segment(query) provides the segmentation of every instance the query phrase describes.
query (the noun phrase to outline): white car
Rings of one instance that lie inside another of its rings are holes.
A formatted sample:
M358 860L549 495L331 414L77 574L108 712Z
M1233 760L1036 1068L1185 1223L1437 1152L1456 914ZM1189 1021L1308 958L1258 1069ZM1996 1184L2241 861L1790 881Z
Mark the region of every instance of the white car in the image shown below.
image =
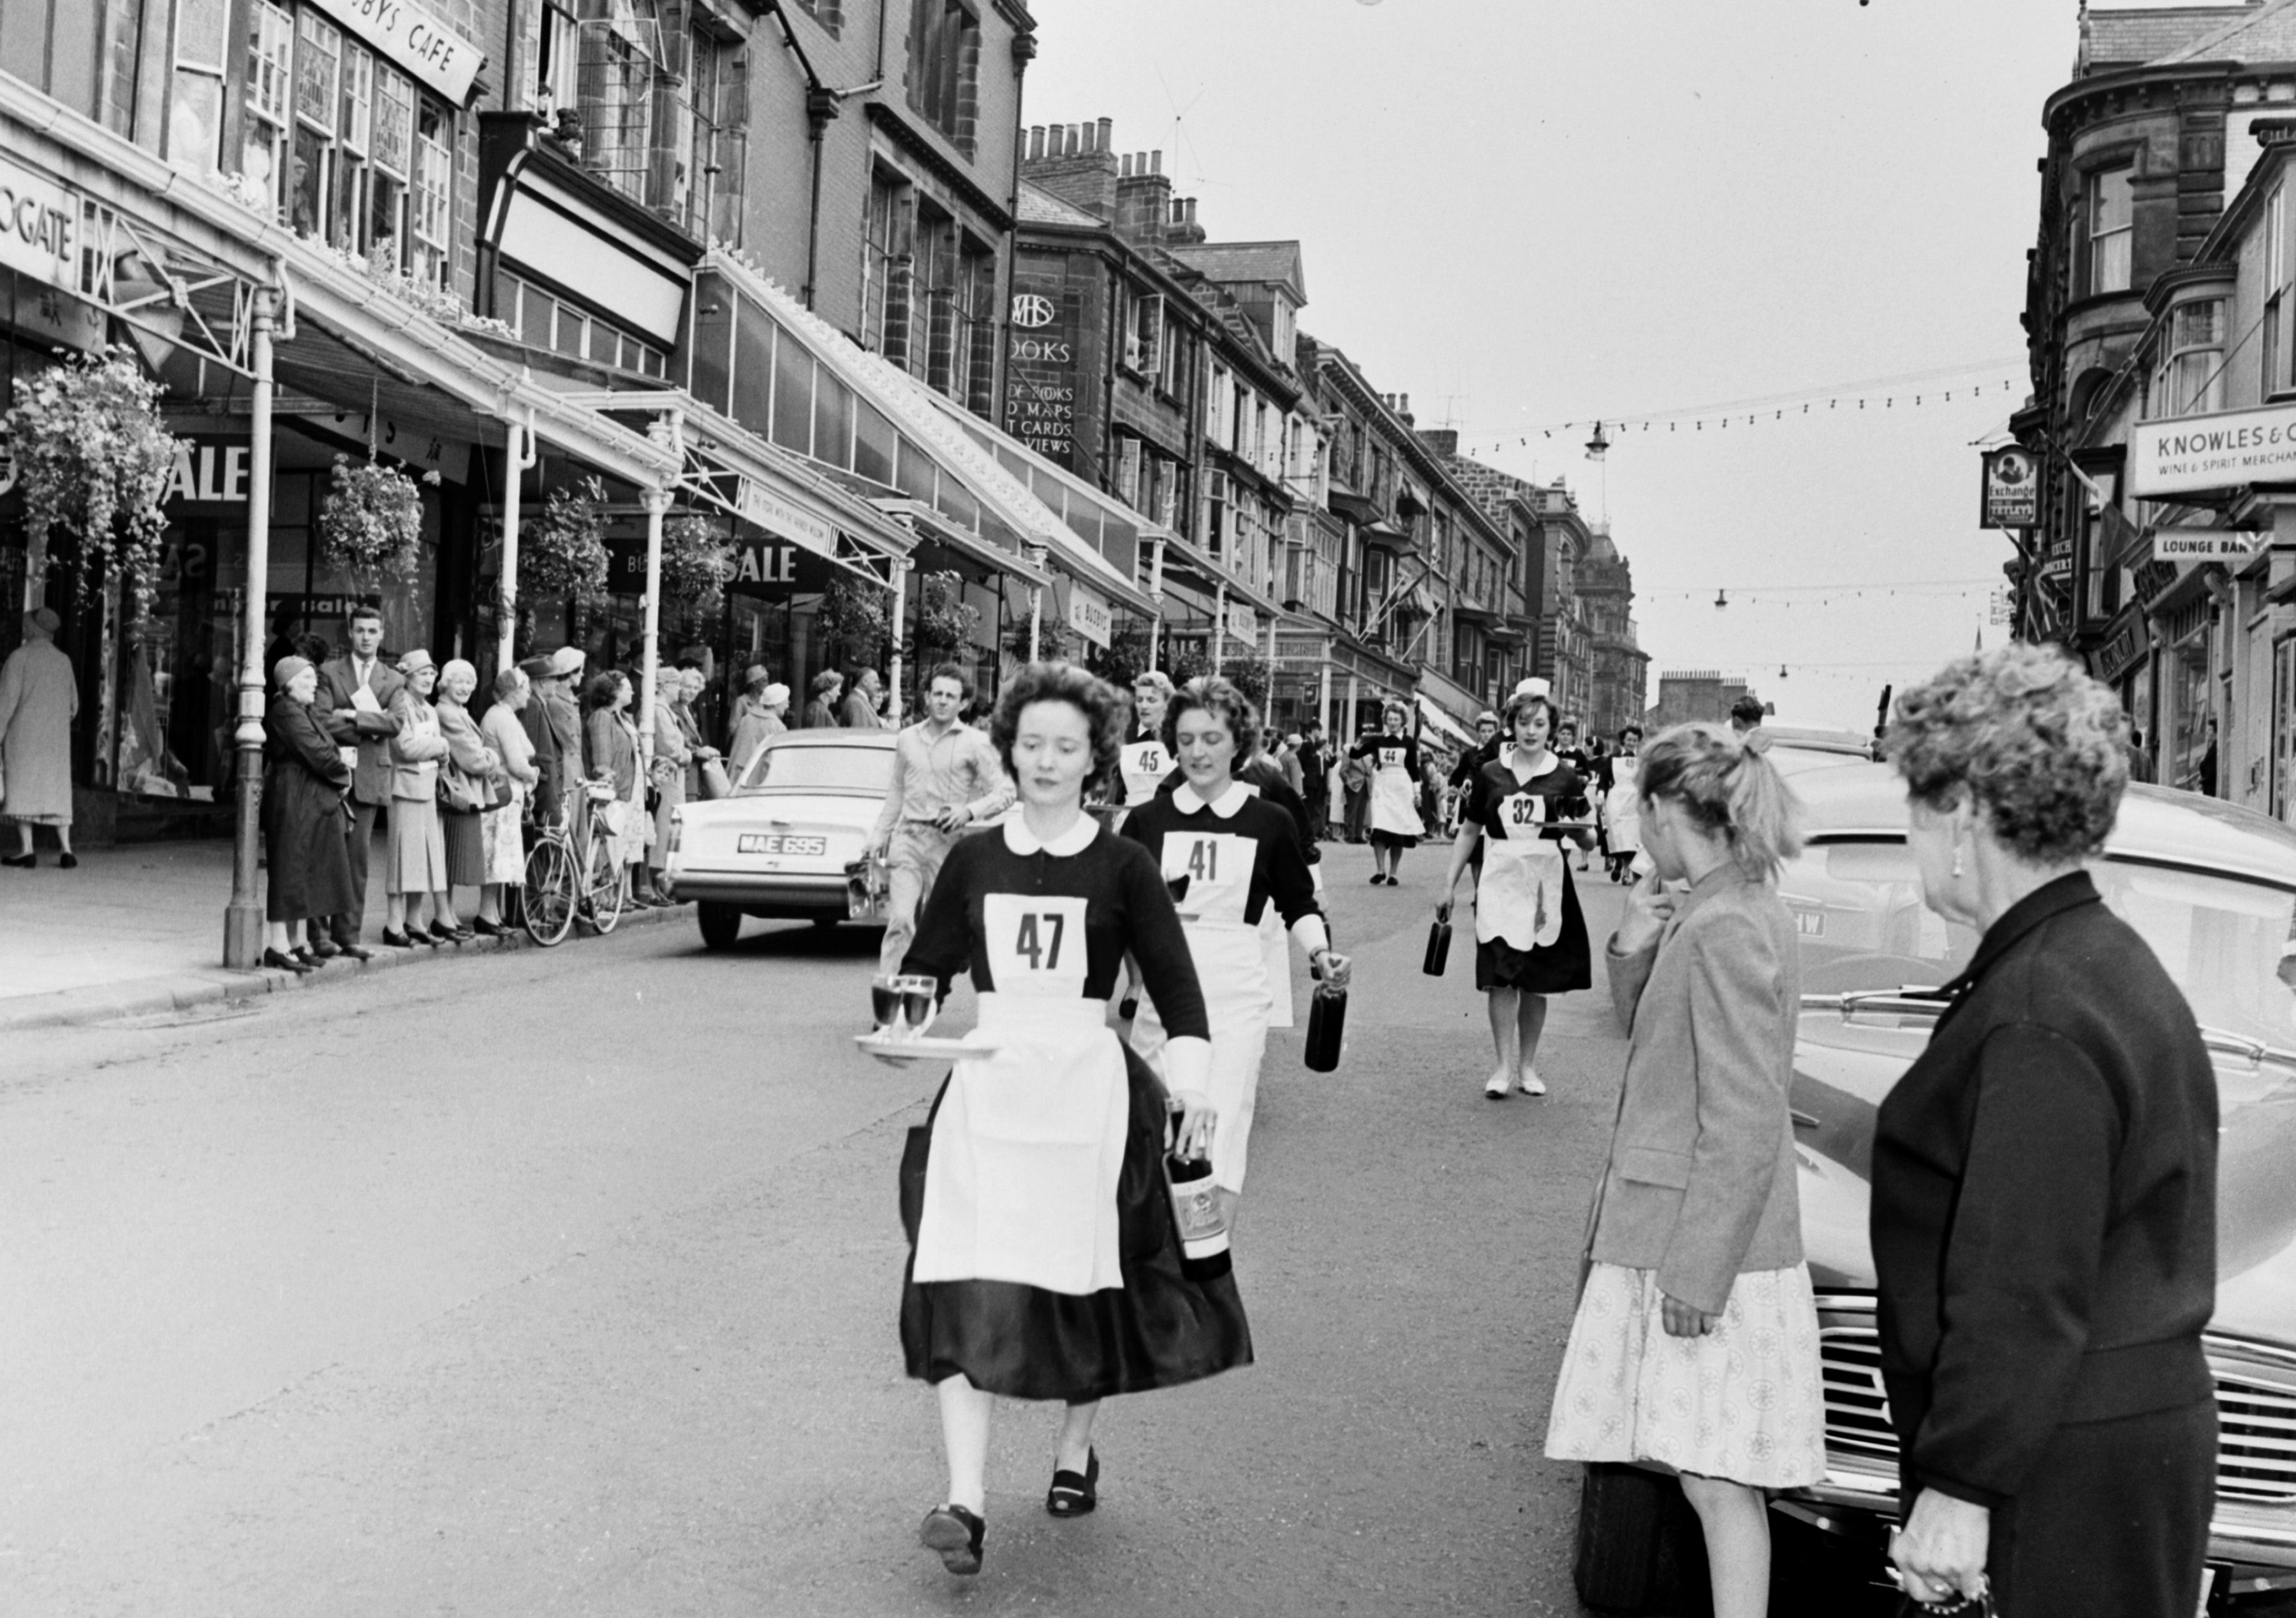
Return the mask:
M743 916L809 920L818 926L832 926L848 917L846 866L863 858L868 835L890 789L896 739L892 731L808 729L770 738L726 799L688 801L673 812L664 879L676 899L695 901L702 940L712 950L730 948L740 936Z

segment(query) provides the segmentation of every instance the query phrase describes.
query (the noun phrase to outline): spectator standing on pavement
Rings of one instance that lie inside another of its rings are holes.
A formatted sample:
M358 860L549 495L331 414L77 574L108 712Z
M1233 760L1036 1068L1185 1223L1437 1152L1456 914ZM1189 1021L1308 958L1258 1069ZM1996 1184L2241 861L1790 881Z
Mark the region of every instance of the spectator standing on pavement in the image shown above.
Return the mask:
M755 704L738 720L730 745L730 775L736 784L744 777L759 752L773 735L786 733L785 717L792 696L788 686L775 682L762 686Z
M493 684L494 701L479 721L481 737L499 756L507 782L506 801L487 810L481 823L485 873L474 932L490 936L504 931L503 900L504 890L523 887L525 858L521 824L524 809L543 784L543 773L537 762L533 731L527 721L535 700L530 678L521 666L502 671Z
M558 735L548 710L549 694L558 683L547 655L529 657L516 665L525 682L525 695L514 710L518 723L526 736L535 778L524 795L525 809L537 825L554 823L561 812L566 762L562 754ZM571 768L578 775L578 756ZM497 701L503 700L498 681Z
M1349 844L1361 844L1365 841L1368 817L1369 791L1374 771L1368 757L1357 749L1351 749L1341 760L1341 774L1343 804L1343 837Z
M314 711L319 674L308 659L291 653L274 667L275 691L266 710L262 818L266 858L266 946L262 965L299 973L309 973L337 950L320 936L329 919L350 906L351 877L344 796L353 776ZM297 933L308 927L313 936L299 946Z
M698 704L705 698L709 678L698 667L685 667L672 702L672 711L689 754L685 773L685 801L700 801L707 795L704 782L705 767L722 759L719 750L707 743L703 719Z
M397 668L403 681L392 699L390 711L397 730L389 746L391 760L389 863L385 882L389 909L382 941L395 949L455 941L461 928L454 911L438 801L440 768L450 751L430 698L438 680L438 669L428 651L416 647L403 654ZM429 925L412 918L413 907L430 895Z
M570 815L578 838L586 835L586 816L578 810L581 784L590 776L587 762L587 735L577 689L586 671L586 656L578 647L562 646L551 655L554 679L545 696L545 704L560 755L560 811Z
M958 665L950 662L934 669L926 682L924 718L897 734L890 789L870 836L870 848L886 858L890 894L879 966L883 973L897 973L947 853L969 828L983 824L1009 809L1015 794L987 736L964 723L963 715L973 694L970 678Z
M1437 916L1448 921L1459 878L1481 852L1474 891L1477 990L1485 992L1496 1064L1484 1088L1488 1098L1505 1101L1514 1088L1532 1096L1546 1094L1534 1064L1551 996L1591 987L1591 957L1587 934L1562 842L1565 836L1583 848L1593 842L1591 833L1552 831L1553 823L1571 819L1570 806L1583 801L1584 784L1548 743L1556 714L1550 696L1522 691L1510 699L1501 716L1512 745L1480 771L1469 790Z
M1416 739L1406 733L1410 712L1400 702L1389 703L1383 712L1385 731L1361 740L1351 752L1351 757L1364 760L1371 767L1369 822L1375 867L1372 883L1397 883L1401 852L1414 846L1425 829L1417 804L1423 784L1420 750Z
M469 887L482 890L488 879L483 818L499 791L506 794L508 778L499 753L486 741L467 706L479 684L475 667L463 659L450 660L440 671L437 712L440 731L448 744L448 758L440 765L439 804L450 888ZM456 941L468 941L476 929L457 923L454 930Z
M991 741L1022 802L998 830L960 841L945 865L902 969L947 984L964 971L978 990L980 1032L994 1048L957 1062L933 1109L921 1182L904 1162L903 1210L918 1209L900 1308L907 1374L935 1385L949 1475L947 1497L924 1517L920 1538L954 1573L979 1573L985 1534L985 1470L995 1398L1062 1401L1067 1405L1046 1507L1063 1518L1095 1509L1100 1470L1091 1433L1103 1399L1188 1383L1250 1361L1250 1333L1232 1273L1224 1263L1185 1261L1160 1166L1168 1148L1201 1160L1212 1140L1210 1028L1187 941L1156 862L1136 844L1108 834L1083 807L1087 786L1118 769L1126 708L1118 691L1069 664L1029 665L1005 686L992 720ZM1127 956L1136 960L1169 1031L1162 1085L1108 1024L1105 1007Z
M686 801L688 770L694 761L694 749L677 711L683 694L683 677L673 673L663 675L653 713L653 751L650 765L650 839L641 896L648 905L660 907L673 903L663 891L662 871L666 864L670 818Z
M835 671L824 669L815 677L810 686L811 698L804 711L803 728L835 728L840 726L836 706L844 684L843 677Z
M884 722L881 715L884 694L881 678L873 669L864 669L856 678L839 712L839 721L843 727L865 730L884 728Z
M45 825L55 830L62 850L60 865L68 870L78 865L70 840L74 810L70 778L70 725L78 708L77 684L70 658L53 643L62 620L53 610L42 605L24 614L24 642L0 667L0 816L17 824L19 852L0 858L0 864L28 869L37 866L33 827Z
M348 652L321 665L314 710L352 769L348 844L354 902L347 912L330 918L331 937L345 954L363 960L372 954L361 947L373 836L377 821L394 800L395 763L390 749L398 730L391 706L406 682L381 656L383 625L380 610L363 603L351 608L347 622Z
M1680 725L1657 736L1642 757L1643 834L1656 868L1637 885L1606 954L1614 1006L1630 1033L1621 1104L1595 1211L1587 1272L1552 1403L1546 1452L1557 1460L1660 1463L1674 1470L1703 1528L1716 1618L1759 1618L1767 1606L1770 1551L1766 1491L1817 1484L1826 1473L1817 1313L1802 1247L1789 1088L1800 1002L1796 924L1775 886L1779 865L1800 848L1793 796L1766 756L1767 743L1707 725Z
M1882 1101L1874 1137L1871 1214L1882 1362L1909 1511L1891 1554L1915 1599L1947 1603L1988 1588L2003 1618L2143 1618L2194 1610L2215 1499L2218 1417L2202 1334L2216 1306L2218 1099L2212 1064L2187 1002L2141 934L2106 908L2085 866L2113 827L2126 784L2125 720L2114 694L2054 648L2019 644L1958 661L1898 700L1884 750L1905 779L1911 808L1910 849L1928 908L1981 937L1922 1055Z
M585 754L588 778L611 782L615 796L606 806L611 858L622 875L624 899L644 908L645 901L631 891L632 869L644 860L647 824L644 810L644 785L639 770L640 747L636 725L627 711L634 693L631 682L619 670L606 669L594 676L585 692Z
M1300 737L1299 759L1303 782L1302 794L1307 806L1314 842L1317 843L1330 835L1330 761L1320 723L1311 720L1305 725Z

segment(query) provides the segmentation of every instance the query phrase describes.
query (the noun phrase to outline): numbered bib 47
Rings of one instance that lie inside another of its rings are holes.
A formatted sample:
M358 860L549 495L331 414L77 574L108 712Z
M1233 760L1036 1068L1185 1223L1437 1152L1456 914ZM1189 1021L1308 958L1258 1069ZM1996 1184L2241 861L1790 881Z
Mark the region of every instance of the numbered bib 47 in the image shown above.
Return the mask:
M1086 926L1087 900L1082 897L992 893L983 897L983 919L992 978L997 993L1041 998L1082 998L1087 968Z

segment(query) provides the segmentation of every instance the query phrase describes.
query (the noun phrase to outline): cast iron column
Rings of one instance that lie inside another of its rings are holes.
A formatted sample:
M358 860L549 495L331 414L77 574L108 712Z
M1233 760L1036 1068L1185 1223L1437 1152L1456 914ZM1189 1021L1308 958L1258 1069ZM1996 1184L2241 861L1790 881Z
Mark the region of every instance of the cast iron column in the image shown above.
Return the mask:
M252 970L260 963L264 939L264 910L258 883L266 673L262 667L268 571L268 548L272 478L273 335L276 294L272 287L258 287L254 293L250 319L251 412L246 579L243 593L236 745L238 804L232 896L226 908L224 965L230 969Z

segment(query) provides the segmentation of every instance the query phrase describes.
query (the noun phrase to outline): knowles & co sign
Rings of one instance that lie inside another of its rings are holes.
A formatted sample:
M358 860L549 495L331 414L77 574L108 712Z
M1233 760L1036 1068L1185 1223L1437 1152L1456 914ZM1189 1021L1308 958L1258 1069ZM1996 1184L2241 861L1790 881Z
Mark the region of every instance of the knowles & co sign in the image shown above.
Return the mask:
M2129 431L2129 492L2141 499L2231 489L2260 483L2296 481L2296 406L2276 407L2141 423Z

